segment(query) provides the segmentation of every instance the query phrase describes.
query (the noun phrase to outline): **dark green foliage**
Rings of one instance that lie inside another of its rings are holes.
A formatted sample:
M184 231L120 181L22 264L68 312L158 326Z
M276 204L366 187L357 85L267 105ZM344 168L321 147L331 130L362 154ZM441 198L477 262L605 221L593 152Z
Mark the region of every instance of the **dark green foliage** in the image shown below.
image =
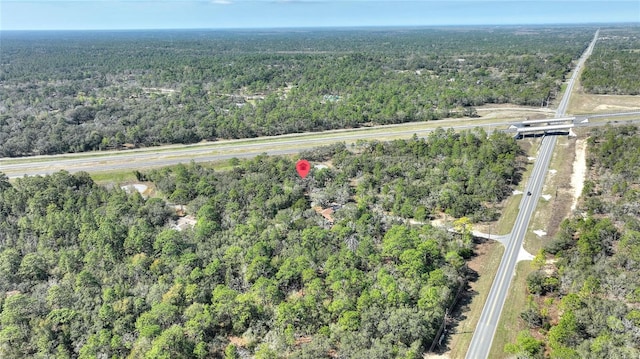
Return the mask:
M357 30L296 32L173 31L103 32L3 32L0 56L0 156L17 156L120 148L124 145L149 146L170 143L189 143L220 138L240 138L298 132L440 119L446 117L476 116L474 106L499 103L539 106L556 97L572 60L579 56L591 38L594 28L554 27L522 32L522 28L456 29Z
M544 348L544 343L536 339L527 331L523 331L519 333L518 332L517 341L515 344L509 344L505 345L505 352L511 354L516 355L516 358L530 359L539 358L543 358Z
M430 213L451 209L440 203L444 187L452 206L458 198L476 204L470 207L459 206L459 214L475 216L483 212L484 203L497 200L510 191L508 179L519 177L517 147L513 139L498 133L487 136L483 131L456 133L438 130L426 139L361 143L351 153L344 145L313 151L333 164L328 169L314 169L304 181L295 174L293 159L262 156L240 162L229 172L215 172L206 166L193 163L140 174L154 181L166 199L180 202L198 218L194 228L179 231L170 226L175 219L164 200L96 186L86 174L57 173L48 177L24 177L0 191L0 223L4 229L0 246L0 354L3 358L68 356L85 358L98 357L182 358L241 357L250 352L257 357L319 358L334 352L349 358L417 358L430 345L459 286L464 283L466 255L474 249L470 240L429 225L408 226L414 212L402 207L420 205ZM333 225L310 208L325 200L335 207ZM242 337L247 345L230 345L231 337Z
M528 275L527 280L527 288L530 293L537 294L543 294L543 285L544 277L539 271L535 271Z
M609 205L598 214L593 212L585 218L579 217L567 220L563 223L551 250L557 256L560 276L557 285L563 297L561 307L563 312L559 322L548 331L548 340L552 358L619 358L640 356L640 325L636 319L640 279L640 237L637 226L640 215L638 208L638 188L640 182L638 142L637 127L608 127L594 131L589 141L588 162L590 166L590 175L583 192L585 208L591 209L592 198ZM545 278L535 271L528 280L531 292L544 291Z
M469 131L458 134L451 130L436 129L425 140L395 141L387 144L374 142L361 147L362 155L333 161L352 177L362 172L366 173L356 189L356 195L371 188L380 188L379 202L383 210L390 211L405 217L427 217L426 209L430 209L430 215L443 211L455 217L470 216L474 220L491 220L496 215L481 205L483 201L498 202L509 194L509 185L520 181L519 168L521 164L517 159L520 149L512 139L497 133L488 136L483 130ZM416 158L414 163L407 158Z
M587 92L598 94L640 95L640 29L636 26L601 30L600 37L592 54L587 61L585 68L581 75L581 84Z
M542 315L537 307L530 305L525 311L521 312L520 316L523 321L531 328L541 328L544 323L545 318Z

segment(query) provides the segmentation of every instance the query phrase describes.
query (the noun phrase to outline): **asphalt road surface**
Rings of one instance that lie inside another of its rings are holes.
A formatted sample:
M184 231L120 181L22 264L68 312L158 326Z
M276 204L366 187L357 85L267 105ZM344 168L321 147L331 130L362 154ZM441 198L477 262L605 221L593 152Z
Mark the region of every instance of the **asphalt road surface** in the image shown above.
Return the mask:
M399 126L395 125L349 130L341 130L304 134L298 134L248 139L201 143L189 145L173 145L133 150L97 152L16 158L0 158L0 170L10 178L49 174L62 170L74 173L79 171L98 172L121 170L136 170L174 165L179 163L220 161L235 158L249 158L264 153L270 155L282 155L296 153L319 146L337 142L353 143L359 140L387 140L395 138L407 138L413 135L424 136L433 130L435 125L441 124L446 128L461 130L482 127L488 131L505 129L510 124L506 122L478 123L446 127L445 121L429 123L429 128L416 128L419 124L412 123ZM618 113L593 115L587 117L614 117ZM580 123L576 126L597 126L605 123ZM640 112L626 112L623 116L636 115L640 116Z
M407 138L413 135L423 136L432 131L437 123L428 123L428 128L416 128L419 124L415 123L402 126L395 125L349 130L339 130L314 133L286 135L251 139L233 140L186 145L176 145L134 150L68 154L19 158L0 158L0 170L10 178L50 174L61 170L65 170L72 173L80 171L95 172L119 170L132 170L166 166L193 161L200 162L207 162L238 158L254 157L260 154L277 155L292 154L316 147L336 142L352 143L359 140ZM488 129L506 127L507 122L483 123L472 123L466 125L450 126L456 130L460 130L481 127Z
M0 171L12 178L25 176L44 175L63 170L73 173L78 171L97 172L119 170L133 170L174 165L179 163L220 161L232 158L248 158L261 154L276 155L291 154L315 147L335 142L353 143L361 139L373 139L384 140L394 138L406 138L414 135L423 136L433 131L434 127L404 129L400 126L391 125L351 130L328 131L303 135L297 134L251 139L235 140L189 145L176 145L134 150L39 156L15 159L0 158ZM543 140L532 174L520 204L520 209L512 232L502 242L507 246L467 353L466 358L473 359L487 358L515 268L519 252L532 214L539 198L556 140L555 136L546 136ZM579 61L556 112L556 117L563 117L576 79L598 36L597 31L594 39ZM482 127L488 130L506 128L509 124L505 122L448 126L455 130L459 130ZM589 115L581 115L580 118L597 118L640 115L640 111L620 113ZM606 123L579 123L578 126L600 126ZM531 196L526 195L527 191L532 192ZM446 120L441 124L445 127Z
M488 358L499 320L505 303L512 277L514 276L517 260L531 217L535 210L542 188L556 141L556 136L545 136L542 141L532 173L523 195L516 220L507 243L506 248L476 328L469 348L466 355L467 359L481 359ZM574 83L586 59L591 53L599 34L598 30L589 46L580 58L570 79L565 92L556 112L556 118L564 117Z

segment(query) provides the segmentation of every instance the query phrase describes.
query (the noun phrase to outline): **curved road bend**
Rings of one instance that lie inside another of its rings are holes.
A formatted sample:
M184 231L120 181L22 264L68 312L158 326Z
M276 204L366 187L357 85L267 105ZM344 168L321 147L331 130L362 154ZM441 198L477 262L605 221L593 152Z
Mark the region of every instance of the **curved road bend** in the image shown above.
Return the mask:
M524 239L531 217L535 210L542 188L556 141L556 136L545 136L542 141L537 159L520 204L520 209L513 228L500 264L476 328L469 348L466 355L466 359L481 359L488 358L497 327L507 295L511 280L514 274L518 255ZM579 60L567 86L566 90L556 112L556 117L564 117L571 93L576 79L585 61L589 57L598 38L599 30L595 34L592 41ZM531 192L530 196L525 195L527 191Z

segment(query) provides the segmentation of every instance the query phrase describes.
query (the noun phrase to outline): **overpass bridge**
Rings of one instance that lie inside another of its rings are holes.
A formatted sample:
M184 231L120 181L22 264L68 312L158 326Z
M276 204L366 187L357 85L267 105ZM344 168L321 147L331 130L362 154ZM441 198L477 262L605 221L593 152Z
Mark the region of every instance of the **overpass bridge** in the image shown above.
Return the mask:
M528 127L532 125L540 125L545 124L550 125L565 122L575 123L576 117L561 117L559 118L538 119L536 120L525 120L520 123L523 127Z
M562 131L568 131L575 126L576 117L561 117L555 118L527 120L511 125L510 129L515 129L516 134L516 138L520 138L527 134L533 134L537 133L546 134Z

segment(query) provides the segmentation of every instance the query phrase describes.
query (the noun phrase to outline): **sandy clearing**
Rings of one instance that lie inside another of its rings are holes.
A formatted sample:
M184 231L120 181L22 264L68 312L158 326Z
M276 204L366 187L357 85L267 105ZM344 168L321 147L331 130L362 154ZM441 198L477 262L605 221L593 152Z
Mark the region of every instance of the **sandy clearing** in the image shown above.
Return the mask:
M573 201L571 207L571 211L574 211L576 209L578 200L581 195L583 189L586 172L586 140L582 139L578 139L576 142L576 153L575 158L573 164L573 170L570 182L573 189Z
M518 254L517 261L518 262L525 260L533 260L534 258L535 257L531 254L521 246ZM515 276L515 271L513 275Z
M550 117L554 114L554 109L534 107L521 106L510 104L489 104L487 105L477 106L475 108L480 119L513 119L517 120L532 119L540 119Z
M195 217L191 215L186 215L188 216L181 217L178 219L176 223L172 225L172 228L178 231L181 231L187 228L193 228L197 222L196 218Z
M603 105L599 105L594 108L594 112L612 112L621 111L619 112L625 111L629 109L629 107L625 106L621 106L611 105L601 104Z
M544 236L548 233L542 230L534 230L533 233L540 237Z
M452 220L445 215L444 215L430 221L430 225L434 227L447 228L451 227L451 224Z
M129 193L134 192L132 191L137 191L141 194L145 194L144 193L148 188L148 186L143 184L130 184L128 185L122 186L121 188Z
M598 113L616 111L628 111L640 108L640 96L636 95L600 95L586 94L581 90L573 94L569 106L568 113L575 114Z
M441 354L425 353L423 356L424 359L449 359L449 356L445 354Z

